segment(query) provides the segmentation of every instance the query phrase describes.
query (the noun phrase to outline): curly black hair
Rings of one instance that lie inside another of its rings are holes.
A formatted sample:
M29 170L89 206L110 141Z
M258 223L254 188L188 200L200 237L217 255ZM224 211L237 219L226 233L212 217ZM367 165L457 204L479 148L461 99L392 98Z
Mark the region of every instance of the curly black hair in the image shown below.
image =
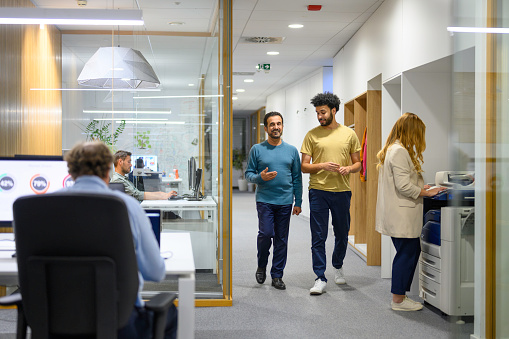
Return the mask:
M314 96L311 100L311 104L315 107L327 105L330 109L336 108L336 112L338 112L339 111L340 99L334 94L330 92L323 92L325 93L320 93Z
M73 179L77 178L84 175L94 175L99 177L102 179L109 175L110 168L113 161L113 156L107 146L103 143L99 141L92 142L86 142L80 143L73 147L70 152L66 154L64 158L67 162L68 170Z

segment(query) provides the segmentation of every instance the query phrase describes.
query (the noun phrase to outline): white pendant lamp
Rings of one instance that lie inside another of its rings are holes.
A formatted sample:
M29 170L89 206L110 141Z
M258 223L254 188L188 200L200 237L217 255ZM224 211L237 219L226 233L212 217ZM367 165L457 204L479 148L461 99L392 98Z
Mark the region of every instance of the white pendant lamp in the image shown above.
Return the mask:
M138 50L122 47L100 47L85 65L77 80L79 85L100 88L123 89L145 89L156 88L161 84L152 67Z

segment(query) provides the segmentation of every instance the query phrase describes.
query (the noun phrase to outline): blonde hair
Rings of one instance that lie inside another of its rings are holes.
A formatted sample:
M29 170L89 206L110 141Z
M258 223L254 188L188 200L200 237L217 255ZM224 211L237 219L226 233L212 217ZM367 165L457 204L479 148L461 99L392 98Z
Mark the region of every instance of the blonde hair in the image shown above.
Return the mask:
M388 148L394 144L397 140L407 150L414 165L415 169L418 173L423 171L421 166L423 162L422 152L426 149L425 132L426 126L416 114L407 112L400 117L396 122L393 127L382 150L378 152L377 157L379 161L377 168L384 164L385 159Z

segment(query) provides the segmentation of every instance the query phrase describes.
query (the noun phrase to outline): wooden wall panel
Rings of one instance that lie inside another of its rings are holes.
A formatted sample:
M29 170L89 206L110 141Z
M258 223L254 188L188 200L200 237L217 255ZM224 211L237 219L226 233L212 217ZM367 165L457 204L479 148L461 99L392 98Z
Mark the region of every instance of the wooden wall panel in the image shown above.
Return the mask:
M0 152L0 156L12 156L16 154L30 154L57 155L61 154L62 134L61 126L62 116L62 100L60 91L34 91L30 88L61 88L61 32L53 26L46 26L44 30L37 25L0 25ZM5 0L1 2L0 7L34 7L29 0Z
M359 173L351 175L353 176L352 198L352 204L355 204L355 219L356 225L355 244L366 244L367 240L366 231L366 183L360 181ZM363 134L366 127L366 95L365 93L354 99L354 114L355 132L360 142L362 142Z

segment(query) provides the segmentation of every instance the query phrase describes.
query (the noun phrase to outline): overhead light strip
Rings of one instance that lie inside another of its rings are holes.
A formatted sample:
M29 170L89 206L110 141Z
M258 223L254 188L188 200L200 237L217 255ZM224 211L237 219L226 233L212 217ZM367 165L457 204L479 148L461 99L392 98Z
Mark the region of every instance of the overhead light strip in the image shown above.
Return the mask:
M137 97L133 97L133 99L159 99L178 98L199 98L218 97L223 97L223 95L189 95L187 96L155 96Z
M186 123L187 122L181 121L147 121L147 119L143 119L145 120L133 121L125 121L127 125L128 124L159 124L178 125L182 125ZM120 123L122 122L121 120L117 120L116 123Z
M141 10L125 10L103 9L65 9L43 8L13 8L3 7L0 12L0 24L41 24L64 25L119 25L140 26L144 24Z
M509 28L486 27L485 27L446 27L449 32L471 33L492 33L505 34L509 33Z
M118 91L127 92L145 92L143 91L150 92L160 92L161 90L160 88L154 89L124 89L116 88L112 89L104 88L65 88L67 89L61 88L32 88L29 90L38 91L107 91L120 92Z
M166 121L169 119L133 119L135 118L126 119L128 118L120 120L126 121L126 123L133 121ZM95 118L91 120L102 121L110 121L114 119L109 118ZM116 119L118 119L117 117Z
M171 110L169 111L145 111L125 110L118 110L113 111L109 110L83 110L83 113L92 114L117 114L121 113L134 114L171 114Z

